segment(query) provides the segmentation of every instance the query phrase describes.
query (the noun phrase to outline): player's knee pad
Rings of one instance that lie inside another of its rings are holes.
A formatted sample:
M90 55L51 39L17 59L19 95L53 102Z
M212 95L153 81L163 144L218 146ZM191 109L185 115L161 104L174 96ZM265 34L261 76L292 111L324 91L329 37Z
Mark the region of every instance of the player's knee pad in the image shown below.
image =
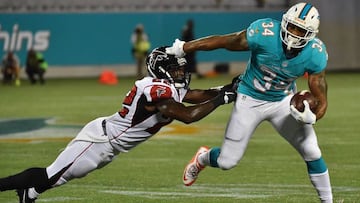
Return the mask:
M90 159L82 159L76 162L76 165L70 169L66 177L67 180L70 180L76 178L82 178L86 176L91 172L97 169L99 165L99 163L96 159L96 161L89 158Z
M305 160L308 161L316 160L320 158L321 156L321 152L320 148L316 145L317 146L312 145L308 145L303 148L303 153L302 155Z

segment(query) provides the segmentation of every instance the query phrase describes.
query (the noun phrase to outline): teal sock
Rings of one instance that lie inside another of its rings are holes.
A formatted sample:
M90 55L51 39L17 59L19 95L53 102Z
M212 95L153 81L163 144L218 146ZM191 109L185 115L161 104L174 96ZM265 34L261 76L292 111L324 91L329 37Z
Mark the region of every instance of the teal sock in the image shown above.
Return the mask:
M310 174L320 174L326 172L327 168L326 164L322 157L320 159L312 161L306 161L308 172Z
M220 154L220 148L218 147L214 147L216 148L212 148L210 151L210 166L215 167L219 168L217 167L219 167L217 161L218 158Z

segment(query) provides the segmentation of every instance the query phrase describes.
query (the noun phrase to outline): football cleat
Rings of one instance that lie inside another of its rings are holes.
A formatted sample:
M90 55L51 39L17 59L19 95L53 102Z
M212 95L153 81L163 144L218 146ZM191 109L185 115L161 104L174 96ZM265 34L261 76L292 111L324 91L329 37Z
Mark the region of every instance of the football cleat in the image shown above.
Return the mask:
M185 186L191 186L196 180L199 174L199 173L206 167L199 164L198 159L199 155L200 155L209 151L209 148L205 146L201 146L196 153L192 158L191 160L187 165L184 170L183 177L183 182Z
M19 197L19 203L35 203L35 200L37 199L33 199L29 198L28 193L28 189L20 189L16 190L17 194Z

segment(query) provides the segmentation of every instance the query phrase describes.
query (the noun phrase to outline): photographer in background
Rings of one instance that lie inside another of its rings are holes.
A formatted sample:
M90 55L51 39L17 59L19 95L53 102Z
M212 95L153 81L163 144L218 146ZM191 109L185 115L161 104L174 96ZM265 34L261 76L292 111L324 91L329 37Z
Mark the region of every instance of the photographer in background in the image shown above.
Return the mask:
M18 56L11 51L9 51L3 58L2 62L2 66L1 71L3 75L3 84L11 85L11 84L15 83L16 86L20 86L20 81L19 77L20 71L20 64Z
M37 79L34 77L37 75L40 82L40 84L45 84L44 75L48 67L48 64L41 53L34 51L36 50L30 49L28 52L26 62L26 72L31 83L31 84L35 84L37 83Z
M142 24L138 24L135 28L131 36L132 49L131 50L136 63L137 73L137 79L140 79L145 76L145 72L144 68L145 60L150 49L151 44L150 46L149 38L147 34L144 29L144 27Z

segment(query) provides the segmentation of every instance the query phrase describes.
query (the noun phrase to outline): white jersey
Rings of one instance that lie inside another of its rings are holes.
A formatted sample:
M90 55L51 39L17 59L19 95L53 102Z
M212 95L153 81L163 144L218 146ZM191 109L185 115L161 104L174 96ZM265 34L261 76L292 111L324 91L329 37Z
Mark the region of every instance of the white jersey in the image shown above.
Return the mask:
M177 89L166 80L155 79L151 77L145 77L144 79L136 81L134 86L127 94L123 102L122 109L118 112L107 118L106 119L106 133L113 147L122 152L126 152L140 143L146 140L160 130L164 126L172 122L173 119L164 117L158 110L150 111L145 109L145 105L160 100L173 98L176 101L181 103L188 89Z
M145 105L165 99L173 99L178 102L182 102L188 90L183 88L177 89L166 80L161 80L150 77L145 77L144 79L136 81L134 86L128 93L124 99L121 110L110 116L97 118L91 121L84 126L74 139L49 167L46 169L48 177L51 178L61 173L61 176L53 186L59 186L75 178L80 178L92 171L100 168L110 163L119 152L127 152L132 148L145 141L157 132L164 126L170 123L173 119L164 117L156 108L151 111L145 109Z

